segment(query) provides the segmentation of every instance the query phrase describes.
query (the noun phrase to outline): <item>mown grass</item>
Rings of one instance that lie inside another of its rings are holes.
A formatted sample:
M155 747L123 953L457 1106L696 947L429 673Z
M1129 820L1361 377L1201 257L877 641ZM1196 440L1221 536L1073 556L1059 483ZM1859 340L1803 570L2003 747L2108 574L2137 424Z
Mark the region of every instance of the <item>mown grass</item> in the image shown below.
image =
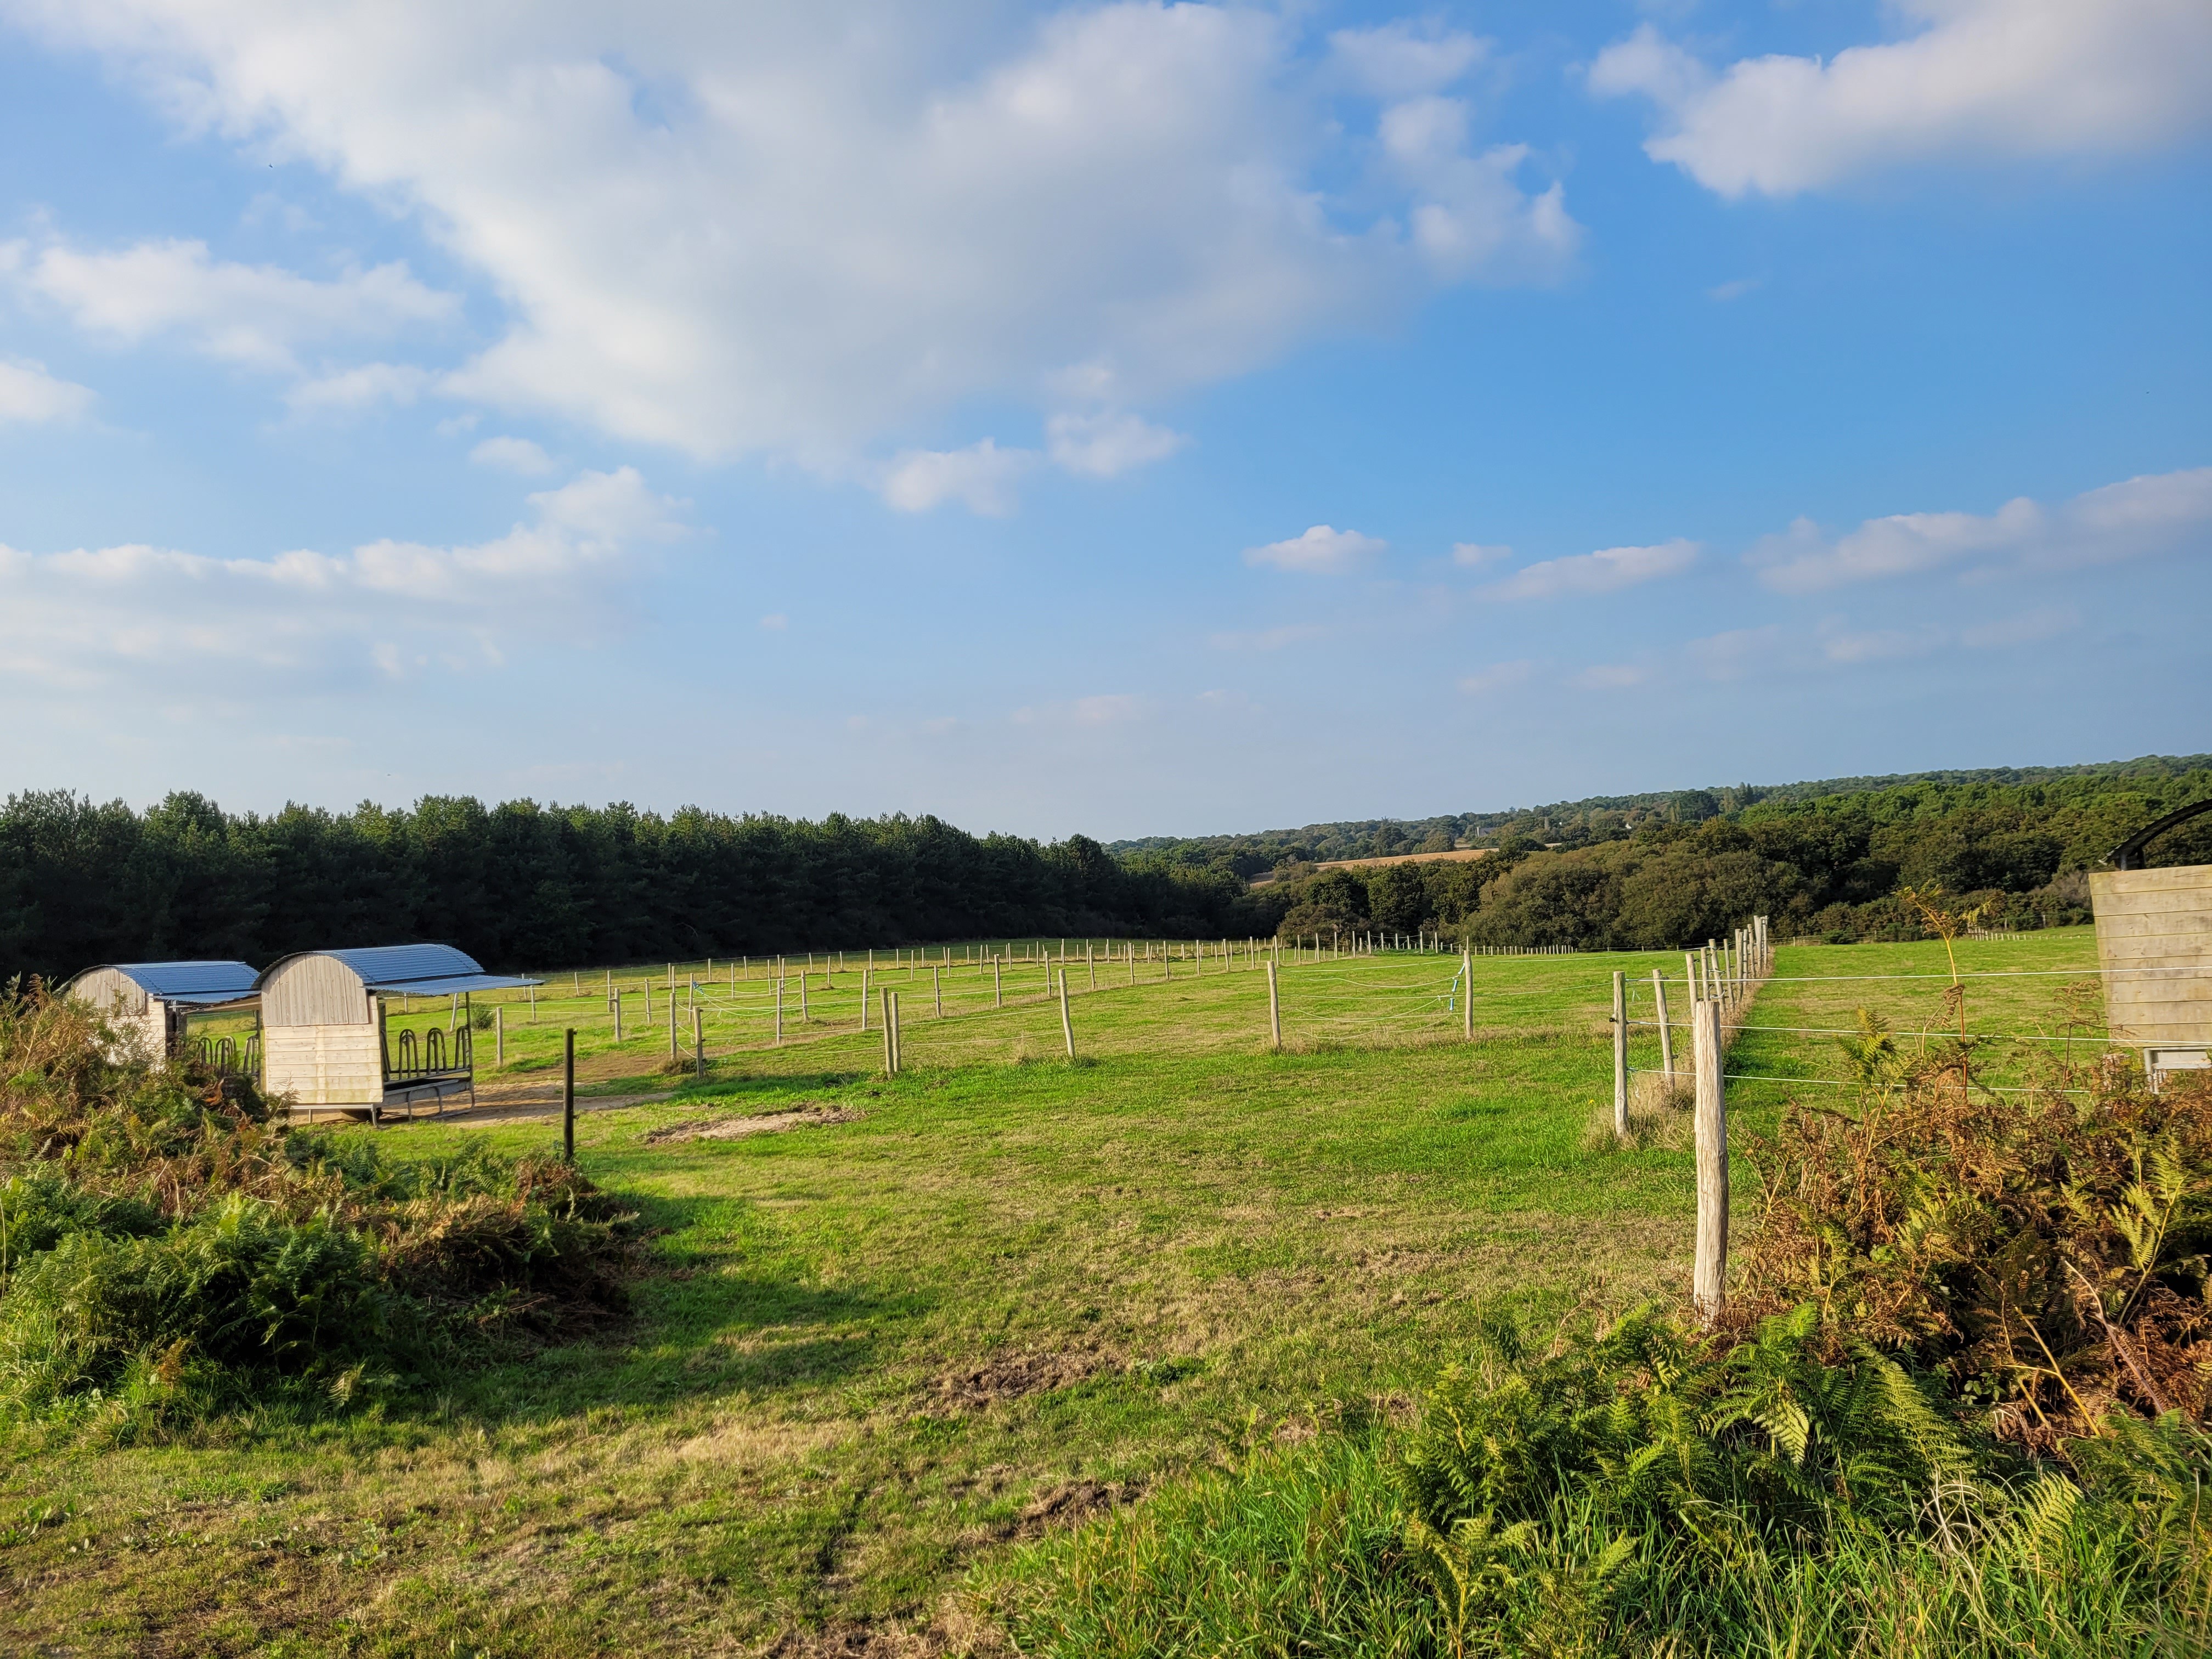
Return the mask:
M934 1021L905 999L905 1075L881 1078L874 1032L717 1053L709 1079L658 1103L598 1111L579 1120L579 1160L659 1228L629 1327L363 1412L227 1419L157 1445L101 1445L19 1429L0 1480L0 1632L90 1651L239 1654L696 1652L775 1642L846 1647L927 1626L956 1647L972 1639L957 1587L1014 1547L1099 1513L1137 1516L1191 1500L1183 1481L1316 1440L1331 1449L1403 1420L1438 1369L1501 1312L1538 1323L1674 1289L1686 1273L1692 1170L1686 1150L1586 1148L1583 1125L1609 1088L1606 957L1479 959L1474 1044L1437 998L1455 961L1389 957L1285 968L1285 1054L1266 1053L1264 978L1243 969L1075 998L1079 1064L1062 1060L1056 1000ZM428 1122L384 1132L389 1145L436 1157L477 1139L507 1154L544 1151L554 1127L540 1120L481 1127ZM857 1121L733 1139L648 1139L658 1130L805 1103L858 1110ZM592 1085L608 1093L659 1085L665 1033L596 1054ZM2081 937L2048 936L2006 950L2080 955ZM509 1040L522 1061L558 1026ZM1938 947L1893 947L1923 970ZM1863 970L1868 947L1824 952Z

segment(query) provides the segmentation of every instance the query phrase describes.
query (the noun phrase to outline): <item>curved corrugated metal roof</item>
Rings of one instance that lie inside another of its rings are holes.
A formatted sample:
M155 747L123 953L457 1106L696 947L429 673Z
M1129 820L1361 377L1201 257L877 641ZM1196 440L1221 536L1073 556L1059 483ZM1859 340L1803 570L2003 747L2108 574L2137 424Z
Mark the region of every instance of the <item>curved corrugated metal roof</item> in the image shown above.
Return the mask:
M264 984L283 966L303 957L324 957L338 961L353 972L368 989L441 994L482 988L507 988L537 983L530 980L488 975L474 959L455 947L434 943L374 947L362 947L295 953L279 961L263 972L256 984Z
M70 984L104 967L123 975L148 995L173 1002L217 1002L232 1000L251 995L258 986L255 971L248 963L233 960L190 960L171 962L121 964L101 964L78 974Z

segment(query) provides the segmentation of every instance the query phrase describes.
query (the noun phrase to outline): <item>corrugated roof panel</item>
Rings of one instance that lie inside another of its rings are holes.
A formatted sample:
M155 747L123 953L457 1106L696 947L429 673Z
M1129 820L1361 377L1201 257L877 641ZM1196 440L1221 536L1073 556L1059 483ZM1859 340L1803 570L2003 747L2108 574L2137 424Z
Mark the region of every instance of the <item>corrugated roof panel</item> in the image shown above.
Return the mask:
M255 970L246 963L231 960L190 960L185 961L111 965L149 995L174 1002L212 1002L230 1000L251 995L257 985Z
M479 963L455 947L432 943L375 947L362 947L300 953L273 964L261 977L264 982L285 963L302 956L327 957L343 963L371 991L393 990L433 994L481 988L520 988L538 981L486 975Z
M403 992L411 994L439 995L485 990L522 988L544 982L534 979L484 974L468 975L446 976L410 981L383 981L371 988L381 993Z

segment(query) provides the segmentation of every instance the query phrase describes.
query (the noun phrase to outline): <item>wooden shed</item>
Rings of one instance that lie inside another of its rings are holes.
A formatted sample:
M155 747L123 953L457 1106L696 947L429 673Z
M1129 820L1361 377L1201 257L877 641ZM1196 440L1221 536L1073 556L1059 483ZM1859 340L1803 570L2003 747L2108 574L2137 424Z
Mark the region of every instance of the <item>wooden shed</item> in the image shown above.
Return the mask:
M449 1032L388 1031L386 1003L399 997L466 997L473 991L525 988L538 981L488 974L469 956L450 945L420 944L297 953L264 970L256 983L263 1001L264 1087L273 1096L287 1096L297 1115L343 1114L377 1121L391 1112L410 1115L425 1105L441 1111L447 1100L464 1095L473 1102L472 1039L465 1019Z
M181 1056L186 1038L187 1022L191 1013L225 1006L251 1007L255 997L256 972L244 962L224 960L186 961L104 965L83 970L63 987L64 996L84 1000L100 1010L119 1036L136 1042L150 1059Z
M2212 1065L2212 866L2199 865L2146 869L2134 867L2147 842L2165 830L2211 809L2210 800L2181 809L2139 830L2111 855L2113 870L2091 872L2090 884L2100 967L2103 971L2108 1029L2112 1041L2141 1049L2147 1074L2155 1087L2167 1073Z

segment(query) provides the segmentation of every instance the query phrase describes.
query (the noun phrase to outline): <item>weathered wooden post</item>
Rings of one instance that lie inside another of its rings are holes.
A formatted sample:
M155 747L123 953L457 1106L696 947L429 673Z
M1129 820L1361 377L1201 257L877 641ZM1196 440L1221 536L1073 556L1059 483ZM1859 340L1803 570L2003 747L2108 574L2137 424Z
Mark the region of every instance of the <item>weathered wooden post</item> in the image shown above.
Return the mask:
M774 1041L776 1046L781 1046L783 1039L783 1009L784 981L780 976L775 983L774 994Z
M574 1162L574 1056L575 1030L570 1027L564 1031L563 1086L562 1091L563 1157L565 1161L573 1165Z
M494 1007L495 1019L494 1024L495 1044L495 1065L504 1066L504 1004L495 1004Z
M704 1078L703 1018L702 1011L695 1006L691 1011L695 1053L695 1078L701 1079Z
M1656 1019L1659 1029L1663 1073L1670 1090L1674 1085L1674 1069L1666 988L1662 971L1655 966L1652 972Z
M933 964L933 988L935 1017L941 1019L944 1016L940 966Z
M1089 979L1089 988L1095 992L1097 988L1097 966L1092 941L1085 939L1085 957Z
M992 967L994 983L994 1008L1003 1008L1003 985L1002 958L995 953L992 958Z
M872 969L864 966L862 985L860 1003L860 1030L864 1032L868 1029L867 1018L872 975Z
M668 1000L667 1013L669 1058L672 1066L678 1060L678 1040L675 1002L672 993Z
M535 1025L535 995L536 987L534 984L529 988L529 1024Z
M1626 1007L1624 970L1615 969L1612 973L1613 1085L1613 1116L1615 1136L1625 1141L1628 1133L1628 1086Z
M619 1045L623 1040L622 1017L622 995L618 993L614 995L612 1001L613 1026L614 1042Z
M1071 1060L1076 1056L1069 1005L1066 971L1064 964L1059 972L1059 1003L1066 1054Z
M1718 1000L1705 1000L1692 1006L1692 1025L1696 1086L1695 1130L1697 1184L1697 1221L1692 1299L1700 1315L1710 1322L1719 1312L1723 1298L1729 1232L1729 1165L1721 1007Z
M896 1059L891 1014L893 992L887 986L879 993L883 1000L881 1026L886 1076L896 1076ZM864 993L863 1004L865 1011L866 999Z
M1281 1023L1277 964L1272 959L1266 964L1267 981L1271 1044L1273 1052L1279 1054L1282 1049Z

